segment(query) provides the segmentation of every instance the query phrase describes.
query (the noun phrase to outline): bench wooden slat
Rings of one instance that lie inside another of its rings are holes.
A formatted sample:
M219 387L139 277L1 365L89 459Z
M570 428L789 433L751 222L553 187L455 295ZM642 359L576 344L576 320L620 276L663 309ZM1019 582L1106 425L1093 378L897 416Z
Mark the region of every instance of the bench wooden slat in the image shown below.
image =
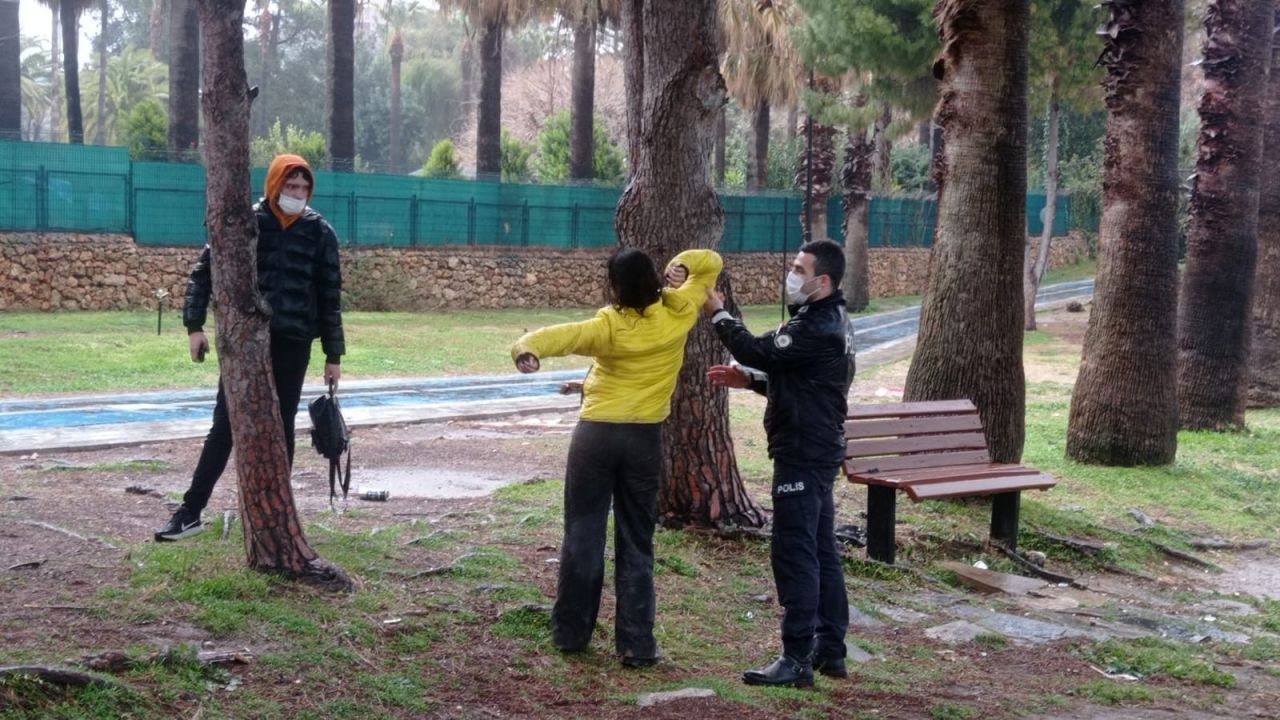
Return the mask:
M962 451L943 453L846 459L844 467L848 476L857 476L903 470L990 462L989 452L984 448L980 450Z
M909 485L904 488L913 500L938 499L954 497L995 494L1012 491L1034 489L1048 489L1057 483L1052 477L1031 470L1031 474L1017 476L992 478L984 480L964 480L960 481Z
M960 415L865 420L845 423L845 439L860 439L865 438L970 431L982 431L981 418L974 412Z
M849 408L847 417L851 419L867 419L887 417L909 417L922 415L972 412L976 410L972 402L966 399L959 400L935 401L857 405Z
M878 481L904 488L909 485L915 485L965 480L1032 475L1040 475L1039 471L1016 464L983 463L977 464L938 467L882 473L873 475Z
M919 453L962 450L977 450L986 448L986 440L982 432L976 433L961 433L864 440L850 440L847 444L846 457L863 457L904 453ZM945 464L956 464L952 461Z

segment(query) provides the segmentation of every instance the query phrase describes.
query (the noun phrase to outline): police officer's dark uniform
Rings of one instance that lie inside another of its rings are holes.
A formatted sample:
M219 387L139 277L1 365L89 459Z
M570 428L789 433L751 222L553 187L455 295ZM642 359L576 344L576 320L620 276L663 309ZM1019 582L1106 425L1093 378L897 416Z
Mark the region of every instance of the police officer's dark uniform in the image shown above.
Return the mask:
M748 671L743 679L750 684L811 685L813 669L832 676L845 677L845 635L848 623L848 604L839 552L834 535L833 483L846 452L842 424L847 413L847 394L854 375L853 339L842 292L835 290L831 295L809 303L789 307L792 318L777 330L756 337L726 311L717 312L712 319L719 337L739 363L752 369L752 389L768 397L764 418L769 454L774 464L772 493L774 508L771 559L779 600L785 611L782 623L783 656L765 669Z

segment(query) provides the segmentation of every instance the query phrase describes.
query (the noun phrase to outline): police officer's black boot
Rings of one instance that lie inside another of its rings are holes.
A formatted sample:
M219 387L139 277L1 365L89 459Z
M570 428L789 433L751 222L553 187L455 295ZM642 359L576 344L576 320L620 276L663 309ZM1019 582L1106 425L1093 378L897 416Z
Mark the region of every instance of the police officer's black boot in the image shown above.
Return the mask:
M826 676L836 678L846 678L848 674L845 658L832 655L826 656L820 654L816 654L813 659L812 665L814 671Z
M782 655L766 668L746 670L743 675L743 682L749 685L786 686L799 688L810 687L814 684L813 669L811 663L807 660L800 660L786 655Z

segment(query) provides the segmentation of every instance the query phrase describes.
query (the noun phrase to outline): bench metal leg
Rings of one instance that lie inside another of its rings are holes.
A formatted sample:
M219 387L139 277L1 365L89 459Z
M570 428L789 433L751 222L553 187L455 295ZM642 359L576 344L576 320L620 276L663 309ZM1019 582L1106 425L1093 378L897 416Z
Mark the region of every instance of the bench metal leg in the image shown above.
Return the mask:
M869 558L889 564L894 564L896 547L895 535L896 513L896 489L877 485L868 485L867 516L867 554Z
M1020 491L1015 491L993 495L990 533L991 539L1001 543L1011 550L1016 549L1020 509Z

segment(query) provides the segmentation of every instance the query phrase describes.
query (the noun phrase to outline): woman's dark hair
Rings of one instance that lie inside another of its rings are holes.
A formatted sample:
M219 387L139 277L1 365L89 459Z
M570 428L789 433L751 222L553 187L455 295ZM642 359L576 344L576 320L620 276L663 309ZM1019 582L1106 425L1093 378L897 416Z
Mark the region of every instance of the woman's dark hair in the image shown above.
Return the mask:
M608 300L616 309L631 308L643 313L644 309L661 298L662 281L652 260L644 251L634 248L621 248L608 259L607 266L609 283Z

